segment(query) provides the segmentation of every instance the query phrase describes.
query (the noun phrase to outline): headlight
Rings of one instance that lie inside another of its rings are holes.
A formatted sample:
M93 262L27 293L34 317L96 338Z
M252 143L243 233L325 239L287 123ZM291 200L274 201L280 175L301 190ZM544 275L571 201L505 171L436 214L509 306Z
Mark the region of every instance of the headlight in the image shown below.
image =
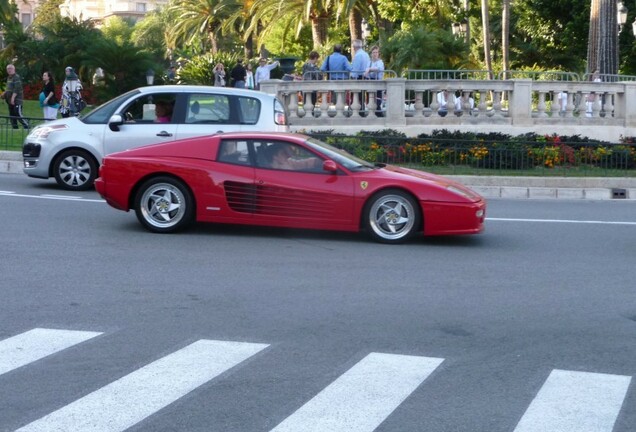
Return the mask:
M36 139L48 137L49 134L56 131L63 130L68 128L68 126L64 124L60 125L42 126L34 128L28 136L28 138Z
M470 199L474 199L475 197L473 194L468 191L459 188L452 185L447 186L447 188L450 191L463 197Z

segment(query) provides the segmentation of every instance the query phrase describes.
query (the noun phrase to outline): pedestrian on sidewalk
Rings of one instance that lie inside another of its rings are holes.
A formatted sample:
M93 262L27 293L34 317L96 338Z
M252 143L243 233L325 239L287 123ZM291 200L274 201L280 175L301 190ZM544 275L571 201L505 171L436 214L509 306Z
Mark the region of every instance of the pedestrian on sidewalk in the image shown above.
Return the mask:
M20 76L16 72L15 66L13 64L9 64L6 68L8 76L6 89L3 96L8 106L9 114L11 118L11 122L13 129L18 129L18 121L25 129L29 129L29 125L22 115L23 93L23 87Z

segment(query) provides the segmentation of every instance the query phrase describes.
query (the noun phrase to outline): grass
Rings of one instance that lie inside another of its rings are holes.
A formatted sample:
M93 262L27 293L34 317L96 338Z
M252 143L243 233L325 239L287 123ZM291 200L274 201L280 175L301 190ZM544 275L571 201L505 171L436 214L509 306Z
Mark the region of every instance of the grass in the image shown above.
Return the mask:
M13 129L10 124L8 108L7 103L2 103L2 108L0 108L0 150L19 151L21 150L23 142L28 132L21 127L18 129ZM43 113L42 109L39 105L39 101L27 100L23 104L23 116L30 120L31 125L33 126L42 122L43 120Z

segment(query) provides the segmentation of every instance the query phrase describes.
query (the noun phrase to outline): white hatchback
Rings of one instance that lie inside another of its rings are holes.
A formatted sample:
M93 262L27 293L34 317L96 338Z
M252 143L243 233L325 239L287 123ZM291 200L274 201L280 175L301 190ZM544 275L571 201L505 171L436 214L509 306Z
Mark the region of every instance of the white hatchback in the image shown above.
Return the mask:
M48 122L34 128L26 138L23 147L24 173L31 177L47 179L53 177L62 188L69 190L83 190L92 187L102 159L107 154L151 144L168 142L180 139L226 132L248 131L289 132L286 112L282 103L275 96L256 91L206 86L171 85L142 87L118 96L81 117L72 117ZM167 115L159 110L168 107Z

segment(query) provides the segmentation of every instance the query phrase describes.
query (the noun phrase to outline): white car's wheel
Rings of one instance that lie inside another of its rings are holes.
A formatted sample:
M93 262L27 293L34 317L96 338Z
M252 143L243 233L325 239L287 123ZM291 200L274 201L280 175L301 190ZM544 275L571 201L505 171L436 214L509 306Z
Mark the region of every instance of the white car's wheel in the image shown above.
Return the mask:
M153 232L162 233L168 233L182 230L194 221L194 201L190 190L179 180L169 177L157 177L147 180L139 189L135 198L135 211L138 219L145 228Z
M406 193L398 190L387 190L380 193L370 199L365 208L365 217L366 227L369 233L374 240L384 243L399 243L405 241L411 237L420 226L421 216L419 207L414 199Z
M67 190L85 190L91 188L97 175L98 167L96 162L91 154L81 149L72 149L62 152L55 160L53 170L54 177L59 186Z

